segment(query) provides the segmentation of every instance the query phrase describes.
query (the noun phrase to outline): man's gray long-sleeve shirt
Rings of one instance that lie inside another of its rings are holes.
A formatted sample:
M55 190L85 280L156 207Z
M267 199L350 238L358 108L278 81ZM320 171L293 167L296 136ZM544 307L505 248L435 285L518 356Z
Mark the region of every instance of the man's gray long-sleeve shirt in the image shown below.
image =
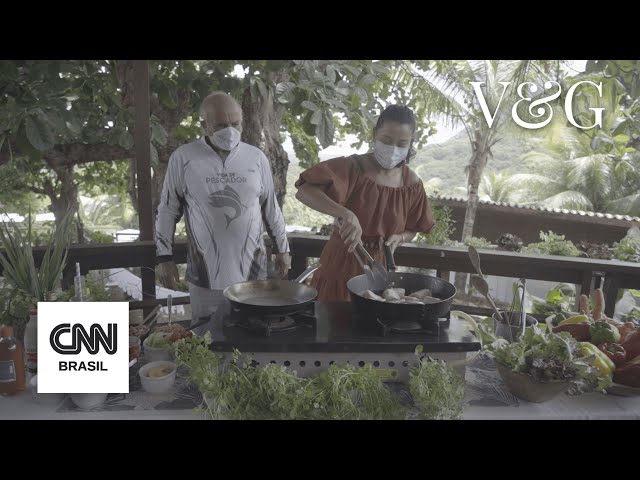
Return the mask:
M241 142L231 151L224 162L203 138L180 147L171 156L165 178L156 221L156 237L157 257L171 256L176 224L184 213L188 240L188 254L186 280L201 287L221 290L232 284L265 277L266 273L266 252L263 240L264 227L274 243L274 251L282 253L289 251L283 215L275 197L272 174L268 160L261 150Z

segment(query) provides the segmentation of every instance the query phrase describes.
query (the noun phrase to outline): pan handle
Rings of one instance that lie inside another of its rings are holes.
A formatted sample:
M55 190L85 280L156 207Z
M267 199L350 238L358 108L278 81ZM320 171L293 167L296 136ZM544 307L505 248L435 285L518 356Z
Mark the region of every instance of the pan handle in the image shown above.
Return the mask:
M391 247L389 246L385 243L383 243L385 256L387 265L387 270L391 272L395 272L396 271L396 267L394 257L392 252L391 251Z
M318 265L308 267L301 275L297 277L294 281L298 283L303 283L305 279L306 279L314 272L320 267L319 263Z

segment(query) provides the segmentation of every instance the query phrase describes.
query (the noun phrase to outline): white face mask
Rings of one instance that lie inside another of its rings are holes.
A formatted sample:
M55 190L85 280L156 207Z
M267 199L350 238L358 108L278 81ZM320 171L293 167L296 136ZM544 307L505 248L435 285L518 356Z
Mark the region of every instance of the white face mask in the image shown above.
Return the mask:
M215 132L211 135L209 137L212 143L216 146L222 150L229 151L236 147L239 142L241 137L241 133L237 129L233 127L226 127L226 128L219 130Z
M385 169L389 169L393 168L407 158L409 147L402 148L385 144L378 140L376 140L374 148L374 156L379 164Z

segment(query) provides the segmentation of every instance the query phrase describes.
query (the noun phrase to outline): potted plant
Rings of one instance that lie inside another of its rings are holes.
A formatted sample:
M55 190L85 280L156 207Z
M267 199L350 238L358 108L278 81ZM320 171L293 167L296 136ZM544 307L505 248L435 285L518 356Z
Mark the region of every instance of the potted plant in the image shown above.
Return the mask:
M67 259L67 251L72 215L67 215L51 235L40 266L36 268L36 263L33 255L32 226L31 214L29 214L26 234L12 221L5 223L0 223L0 264L5 281L0 287L0 322L15 326L18 338L22 337L29 312L37 307L37 302L50 300L64 269Z

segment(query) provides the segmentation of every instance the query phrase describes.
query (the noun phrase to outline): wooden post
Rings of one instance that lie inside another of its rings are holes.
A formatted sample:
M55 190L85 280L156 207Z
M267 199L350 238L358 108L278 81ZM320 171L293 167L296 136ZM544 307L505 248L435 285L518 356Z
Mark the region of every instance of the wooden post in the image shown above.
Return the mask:
M604 313L607 317L612 318L615 310L615 305L617 298L619 287L619 283L614 275L610 274L605 277L604 284L602 288L604 296L605 302L605 308Z
M446 270L438 270L437 272L437 276L442 279L448 282L449 282L450 275L450 271Z
M604 280L607 275L607 272L597 271L593 273L592 289L603 288Z
M134 60L134 93L135 125L134 136L136 176L140 235L139 241L150 241L154 240L153 223L151 175L150 114L149 69L148 60ZM143 265L141 271L143 299L155 299L155 272L152 265ZM147 316L151 311L153 307L144 307L143 315Z
M62 273L61 286L63 290L67 290L74 286L74 280L76 273L75 262L67 261ZM80 262L80 271L81 275L86 276L90 270L85 263Z

